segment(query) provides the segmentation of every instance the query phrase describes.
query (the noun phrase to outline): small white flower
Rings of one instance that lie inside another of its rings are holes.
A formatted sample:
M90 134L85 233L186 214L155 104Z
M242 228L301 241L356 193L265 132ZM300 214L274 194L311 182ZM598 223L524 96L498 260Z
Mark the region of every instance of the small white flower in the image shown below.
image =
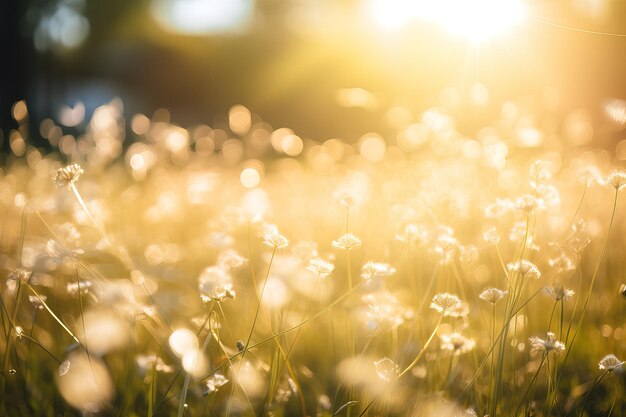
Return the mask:
M269 247L277 249L281 249L286 247L290 244L287 238L281 234L279 232L277 227L273 225L266 226L266 230L263 236L263 244Z
M445 292L443 293L439 293L434 296L432 301L429 307L440 313L442 313L447 316L452 312L458 309L462 306L462 302L457 295Z
M59 188L72 185L73 183L77 181L84 172L80 165L75 163L62 168L57 169L54 179L54 181Z
M497 231L496 227L492 227L487 230L483 233L483 238L487 243L495 245L499 243L500 239L500 235Z
M577 173L577 177L579 181L586 185L585 186L589 187L593 185L604 185L604 179L599 171L596 167L592 166L587 166L581 170Z
M307 265L306 269L316 274L320 278L325 278L333 272L334 268L333 264L322 259L318 257L314 257L309 260L309 264Z
M507 264L507 268L510 273L512 272L519 273L522 277L527 278L537 279L541 278L541 273L535 264L527 260L520 260L522 261L512 262Z
M234 299L236 295L233 286L231 276L223 268L216 266L212 266L204 269L199 278L199 289L201 293L201 298L203 302L216 301L223 301L229 298Z
M15 326L14 328L14 332L15 336L17 339L21 339L24 335L25 334L24 329L20 326Z
M599 362L599 370L607 370L608 372L621 371L624 363L624 361L620 361L616 356L612 354L608 354L602 358Z
M575 263L571 256L565 253L561 253L561 254L554 258L548 260L549 265L554 268L559 272L563 272L570 271L577 269Z
M535 185L539 183L546 182L552 179L553 173L554 168L552 162L543 160L534 161L530 167L531 185Z
M531 346L533 352L539 352L539 351L547 353L553 351L558 354L562 353L566 349L565 344L557 340L554 333L548 331L546 339L535 336L528 339Z
M572 297L575 293L574 291L566 288L561 284L557 284L551 287L546 287L542 290L556 301L566 300Z
M348 233L343 235L339 238L337 240L333 240L331 244L335 248L345 250L351 250L357 247L361 246L362 243L360 239L351 233Z
M207 381L207 386L209 393L217 392L216 391L230 381L223 375L218 373L214 373Z
M369 261L365 263L361 269L361 278L364 280L371 280L381 278L388 277L396 273L396 269L388 264Z
M478 297L485 301L492 304L496 304L500 300L505 297L508 293L508 291L495 288L485 288Z
M605 183L610 186L612 186L618 191L622 189L626 184L626 171L614 171L605 178Z
M515 204L518 209L529 212L535 210L542 210L546 208L545 203L542 199L538 198L533 195L528 194L520 197L516 200Z
M480 255L479 251L477 247L473 245L469 245L467 246L460 246L459 260L463 265L470 266L475 264L480 260Z
M34 272L21 268L16 268L9 273L7 277L7 280L28 282L32 276Z

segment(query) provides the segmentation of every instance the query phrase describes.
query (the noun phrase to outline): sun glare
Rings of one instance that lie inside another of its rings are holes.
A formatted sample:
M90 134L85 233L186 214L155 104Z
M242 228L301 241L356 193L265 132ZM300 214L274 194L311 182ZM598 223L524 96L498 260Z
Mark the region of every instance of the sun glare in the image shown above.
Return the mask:
M388 0L368 0L367 5L367 12L376 23L382 28L390 30L400 29L417 20L432 22L441 26L454 35L461 37L475 43L481 43L505 33L509 31L522 21L526 14L526 8L521 0Z
M503 34L515 27L525 16L525 8L520 0L475 0L471 1L457 0L449 0L449 11L442 12L436 20L452 33L477 43L483 42Z

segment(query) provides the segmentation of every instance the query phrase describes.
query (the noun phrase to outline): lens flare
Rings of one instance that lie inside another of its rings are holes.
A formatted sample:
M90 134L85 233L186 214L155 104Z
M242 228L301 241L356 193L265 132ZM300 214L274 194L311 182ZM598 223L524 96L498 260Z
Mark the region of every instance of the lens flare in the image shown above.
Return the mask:
M366 3L367 13L378 26L384 29L398 30L417 20L432 22L439 25L451 33L474 43L482 43L505 33L522 21L526 14L526 9L521 0L420 0L416 1L408 0L371 0Z

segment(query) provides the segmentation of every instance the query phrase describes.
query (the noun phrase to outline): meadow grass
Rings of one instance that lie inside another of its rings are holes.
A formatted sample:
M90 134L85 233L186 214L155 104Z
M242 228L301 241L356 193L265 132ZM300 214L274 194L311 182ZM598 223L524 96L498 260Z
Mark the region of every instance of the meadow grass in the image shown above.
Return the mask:
M505 116L477 132L459 132L453 109L430 108L385 139L371 135L352 144L347 141L302 139L286 129L273 129L252 114L247 131L218 124L183 128L167 120L139 117L147 123L127 130L119 101L100 107L80 131L59 136L47 121L39 131L48 146L36 147L22 120L16 129L0 175L1 358L0 408L6 416L320 416L617 416L626 413L623 376L625 299L623 294L625 233L621 190L626 186L626 174L607 150L568 145L566 134L557 131L529 144L515 122L529 115ZM13 145L18 134L24 146Z

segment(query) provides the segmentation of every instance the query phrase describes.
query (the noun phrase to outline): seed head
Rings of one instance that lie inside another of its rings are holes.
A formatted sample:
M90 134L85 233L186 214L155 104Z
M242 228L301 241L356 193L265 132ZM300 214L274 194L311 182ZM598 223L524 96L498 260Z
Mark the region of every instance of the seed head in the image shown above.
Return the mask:
M223 268L216 266L212 266L204 269L199 278L199 284L200 296L203 302L216 301L223 301L229 298L234 299L236 295L233 286L231 277Z
M626 184L626 171L614 171L605 178L605 183L610 186L612 186L618 191L622 189Z
M263 242L266 246L277 249L281 249L286 247L290 244L287 238L279 233L277 226L271 225L266 228L266 232L263 235Z
M56 183L57 187L62 188L70 185L77 181L84 172L84 171L79 164L75 163L62 168L57 169L55 174L54 181Z
M462 264L466 266L470 266L475 264L479 261L480 257L480 253L477 247L473 245L469 245L465 246L460 246L459 260Z
M218 391L220 387L224 386L225 384L229 382L229 380L223 375L218 373L214 373L207 381L207 386L209 393L212 393Z
M537 279L541 278L541 273L535 264L527 260L522 260L507 264L507 268L511 274L511 272L519 273L523 278L530 278Z
M582 252L592 241L582 232L578 232L572 236L567 240L567 245L574 253L578 254Z
M553 351L557 354L562 353L565 349L565 344L557 340L554 333L548 331L547 336L545 339L536 336L529 338L529 343L531 344L531 348L533 352L539 352L539 351L548 353Z
M575 293L574 291L566 288L561 284L557 284L550 287L545 287L543 291L552 298L556 301L566 300L572 297Z
M574 270L576 267L575 263L571 256L566 253L562 253L554 258L548 260L549 265L554 268L559 272L565 272Z
M21 339L24 335L25 334L24 329L20 326L15 326L14 329L14 334L17 339Z
M350 233L346 233L336 240L333 240L331 244L334 248L345 250L351 250L357 247L361 246L362 243L360 239L354 235Z
M321 278L325 278L333 272L334 268L333 264L322 259L318 257L314 257L309 260L309 264L307 265L306 269L312 272L317 275L317 277Z
M541 183L546 182L552 179L554 169L553 165L550 161L540 160L536 160L530 167L531 185L535 185Z
M440 313L442 313L447 316L448 315L455 310L460 308L463 304L457 295L445 292L443 293L439 293L434 296L432 301L429 307Z
M525 211L530 212L537 209L541 210L546 208L545 203L543 199L535 197L534 195L526 194L517 199L515 203L516 207L521 210Z
M625 361L621 361L613 354L608 354L600 360L598 365L600 370L606 370L609 372L617 371L620 372Z
M396 269L388 264L369 261L365 263L361 269L361 278L366 281L369 280L387 277L396 273Z
M492 227L487 230L483 233L483 238L487 243L495 245L499 243L500 239L500 236L495 227Z
M21 268L16 268L9 273L7 278L8 280L19 281L28 282L32 276L34 272Z
M579 181L583 183L586 187L590 187L593 185L601 185L605 182L600 172L596 167L592 166L588 166L577 172L577 177Z
M483 290L479 296L483 300L487 302L492 304L496 304L500 300L505 297L508 293L508 291L495 288L488 288Z

